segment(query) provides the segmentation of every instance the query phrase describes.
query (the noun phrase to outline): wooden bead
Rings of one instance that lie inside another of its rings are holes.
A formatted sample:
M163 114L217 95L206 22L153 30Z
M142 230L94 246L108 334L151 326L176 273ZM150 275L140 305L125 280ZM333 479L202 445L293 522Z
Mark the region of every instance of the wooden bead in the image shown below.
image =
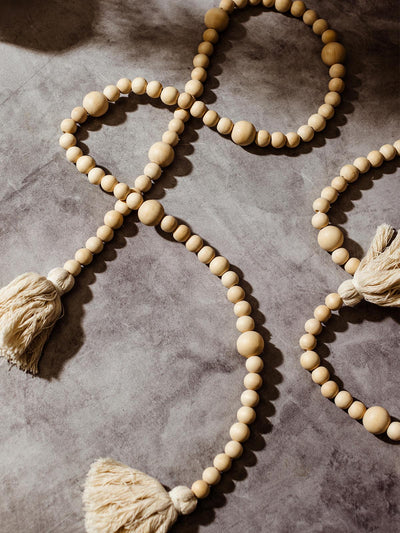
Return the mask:
M139 95L142 95L146 93L147 83L146 79L142 77L136 77L132 82L132 92Z
M234 304L234 312L235 316L240 317L246 316L251 314L252 310L251 304L247 301L246 300L242 300Z
M292 5L292 1L290 0L275 0L275 7L278 12L282 12L283 13L289 11Z
M223 117L219 119L217 126L217 130L220 134L225 135L229 135L231 132L233 128L233 124L232 120L226 117Z
M120 200L117 200L114 205L114 210L120 213L124 216L128 216L131 212L131 210L124 201Z
M208 264L212 261L215 256L215 251L212 247L208 246L203 246L198 253L197 256L200 262L205 263L203 264Z
M390 439L396 441L400 441L400 422L396 421L394 421L389 424L387 431L387 434Z
M237 421L246 424L251 424L255 421L256 417L256 413L255 411L252 407L248 406L243 406L238 409L237 414Z
M122 214L115 210L110 210L105 214L104 219L104 224L109 227L113 229L117 229L121 227L123 223L123 218Z
M195 496L199 499L203 499L207 497L210 491L210 488L208 484L203 480L197 480L192 484L191 489L191 490Z
M263 369L264 368L264 364L262 358L258 356L252 356L247 359L246 358L246 363L245 365L248 372L253 373L260 373Z
M326 31L327 31L329 27L328 22L324 19L318 19L313 23L312 28L313 31L316 35L321 36Z
M232 440L240 443L245 441L248 440L248 439L250 435L250 431L247 425L243 424L244 423L237 422L232 425L229 433Z
M337 32L331 29L326 29L321 35L321 39L324 44L328 44L328 43L337 41L338 37Z
M377 150L373 150L367 155L367 159L368 159L372 167L379 167L383 164L384 159L383 155L378 151Z
M128 195L126 199L126 203L131 210L135 210L139 209L143 202L143 197L141 193L136 191L133 191Z
M219 471L214 467L208 467L203 471L202 476L203 481L204 481L209 485L214 485L218 484L221 478L221 475Z
M318 243L322 249L331 252L336 249L342 246L344 240L344 236L342 232L337 226L329 225L319 231L318 238Z
M353 164L358 170L361 174L365 173L369 171L371 165L369 161L366 157L359 157L354 160Z
M341 168L340 172L340 176L344 177L347 182L351 183L357 180L359 176L359 172L357 168L353 165L350 164L346 164Z
M95 167L89 171L88 176L88 181L93 184L98 185L102 182L101 181L105 174L104 170L98 167Z
M223 453L216 455L213 462L214 467L220 472L224 472L230 469L232 463L232 459L227 454Z
M81 270L81 265L76 259L73 259L66 261L63 267L63 268L73 276L75 277L80 274Z
M303 368L307 370L311 371L318 367L320 364L320 358L318 354L314 351L312 351L308 350L303 353L300 358L300 363Z
M286 143L286 136L281 132L273 132L271 135L271 146L274 148L278 149L284 147Z
M75 121L74 120L70 118L66 118L61 122L60 127L61 131L65 133L69 133L73 134L75 133L77 129L77 125Z
M259 401L259 396L257 392L253 390L247 389L241 394L241 402L243 406L254 407L258 405Z
M329 76L333 78L339 77L342 78L346 75L346 70L345 66L339 63L332 65L329 70Z
M177 108L174 112L174 118L179 118L177 119L184 121L182 122L186 122L188 121L190 117L190 113L188 110L182 109Z
M294 148L298 146L300 143L301 139L299 135L297 133L293 132L289 132L285 135L286 139L286 146L290 148Z
M312 371L311 375L313 382L317 384L322 385L328 381L330 376L329 372L327 368L323 366L319 366Z
M191 72L191 78L192 80L196 80L201 82L204 83L207 78L207 72L204 68L200 67L195 67Z
M179 119L175 118L174 118L169 122L168 126L168 130L171 131L175 132L179 134L180 134L184 131L185 125L183 121Z
M321 229L329 224L329 219L328 215L325 214L327 213L317 212L312 218L311 222L313 227L317 229Z
M337 249L333 251L331 256L332 260L335 264L342 265L343 265L348 261L349 257L349 253L347 249L342 247Z
M320 197L313 202L313 207L314 211L318 212L325 213L330 210L330 202L325 198Z
M261 376L257 373L248 373L245 377L243 382L245 387L250 390L258 390L262 385L262 380Z
M160 226L163 231L167 233L173 233L177 227L178 226L178 222L176 218L174 216L170 215L165 215L161 221Z
M351 418L358 420L362 419L366 410L366 407L362 402L358 401L354 401L350 406L348 409L348 413Z
M200 101L195 101L190 110L190 113L193 117L198 118L202 118L206 112L207 111L207 107L204 102Z
M219 116L216 112L212 110L208 110L203 117L203 123L207 126L211 128L216 126L219 120Z
M225 257L221 256L216 256L218 257L213 258L210 263L209 266L211 273L217 276L221 276L226 272L228 271L230 266L229 262Z
M321 58L324 64L328 66L332 66L334 64L339 63L343 63L346 57L346 51L344 47L341 43L335 42L328 42L323 48L321 52Z
M302 349L307 350L313 350L317 344L317 340L314 335L310 334L311 333L307 333L303 335L302 335L299 341L299 344Z
M269 132L265 130L259 130L256 134L255 141L256 145L260 147L265 147L269 145L271 141L271 136Z
M157 164L153 162L149 162L144 168L144 174L148 176L151 180L155 181L161 177L162 171L161 167Z
M113 85L109 85L104 88L103 93L109 102L115 102L119 99L120 95L120 91L117 86Z
M345 88L345 84L343 80L340 78L332 78L329 82L328 87L330 91L341 93L343 92Z
M205 54L204 54L198 53L200 54L196 54L193 59L193 66L195 67L199 67L204 68L206 69L209 65L209 61L210 63L209 57Z
M335 202L337 200L338 196L338 191L334 188L330 186L326 186L321 192L321 198L327 199L330 204L331 204Z
M353 398L349 392L344 390L342 390L337 394L334 401L335 401L336 406L342 409L348 409L353 402Z
M307 320L304 327L305 331L310 334L315 336L320 334L322 330L322 325L320 321L314 318L310 318L312 319Z
M262 0L263 6L269 8L273 7L275 2L275 0Z
M339 388L336 382L332 380L330 380L321 385L321 394L325 397L329 399L333 399L338 393L339 392Z
M360 263L360 260L357 258L353 258L355 257L351 258L345 263L344 267L345 271L352 275L354 275L358 268Z
M233 0L221 0L219 6L220 8L224 10L228 13L232 13L235 7L235 2L234 4Z
M187 240L185 245L189 252L197 253L202 247L203 245L203 239L198 235L191 235L188 240Z
M128 94L131 92L132 88L132 81L129 79L125 77L118 80L117 84L117 87L122 94Z
M344 192L346 189L348 185L348 182L341 176L336 176L331 182L331 186L337 190L339 192Z
M108 242L112 240L114 236L114 232L112 228L106 225L102 225L97 229L96 236L102 240L104 242Z
M85 248L80 248L82 249L77 250L75 254L75 260L79 262L82 265L87 265L91 263L93 259L93 255L89 250Z
M76 145L77 140L75 136L71 133L65 133L59 137L59 145L66 150L71 147Z
M217 31L214 29L209 28L204 31L202 37L204 41L208 41L214 44L216 44L217 43L219 39L219 35Z
M398 140L396 140L393 144L393 145L396 150L398 156L400 156L400 139Z
M95 161L91 156L87 155L84 155L79 158L78 159L76 163L76 167L78 171L84 174L88 174L90 170L91 170L96 166L96 162Z
M314 131L319 132L323 130L325 128L326 124L326 120L322 116L317 113L312 115L311 115L308 120L308 125L314 129Z
M149 150L148 155L150 162L153 162L157 164L161 167L165 167L170 165L173 160L175 155L174 151L172 147L166 143L160 141L153 144Z
M318 14L313 10L308 9L308 10L305 11L303 15L303 21L306 25L311 26L315 23L314 22L318 19Z
M236 322L236 326L237 330L243 333L247 331L251 331L255 328L255 323L253 318L249 316L240 316Z
M243 288L238 285L236 285L228 289L227 294L227 298L230 302L235 303L239 302L245 298L245 292ZM210 269L212 267L211 266L212 262L210 265Z
M189 109L192 105L194 101L194 97L191 94L184 92L180 94L179 95L177 102L179 107L183 109Z
M140 221L144 224L148 226L154 226L158 225L161 221L164 215L164 209L161 203L157 200L151 199L143 202L138 211L138 217Z
M331 310L337 310L341 308L343 304L343 303L342 299L338 293L331 293L326 296L325 301L325 305Z
M233 271L227 271L222 275L221 280L222 284L228 289L238 284L239 280L239 277L237 273Z
M240 457L242 455L243 451L243 446L237 441L233 441L233 440L228 442L225 446L224 450L227 455L229 455L232 459L236 459Z
M191 234L191 230L190 229L187 225L181 224L176 229L173 233L173 238L178 242L186 242L189 238Z
M167 105L175 105L177 102L179 94L179 92L175 87L171 86L168 86L162 89L160 97L162 102Z
M154 98L159 98L161 94L162 90L162 85L159 81L155 80L148 82L146 89L146 93L149 97Z
M188 81L185 85L185 92L186 92L191 95L195 98L199 98L203 93L204 92L204 88L203 83L199 80L193 79Z
M71 112L71 119L80 124L84 123L87 119L88 115L86 110L85 108L81 106L76 106Z
M340 94L336 92L330 91L325 95L324 102L333 106L333 107L337 107L341 102L341 98Z
M246 146L250 144L255 140L256 130L253 124L248 121L242 120L235 123L231 133L231 137L234 143L241 146Z
M308 125L301 125L297 131L298 135L299 135L303 142L310 142L313 138L315 133L312 127Z
M290 11L293 16L298 18L302 17L305 11L306 11L306 7L303 1L295 0L292 4L291 9Z
M382 145L379 150L379 151L383 156L386 162L394 159L396 157L397 153L397 152L393 145L388 144Z
M264 346L264 340L262 336L258 332L254 331L246 331L239 336L237 340L237 349L239 354L247 358L252 356L259 355L263 352Z
M109 107L109 103L105 95L97 91L92 91L85 96L83 100L83 106L86 110L88 114L94 117L99 117L105 114Z
M326 322L330 319L331 315L331 310L325 305L320 305L315 308L314 313L314 317L321 322Z
M368 431L373 434L380 434L384 433L387 429L390 423L390 416L386 409L382 407L378 406L373 406L368 408L364 414L362 422L365 428Z
M100 184L102 189L107 192L108 192L112 193L115 187L118 183L118 180L112 175L105 175L101 180Z
M325 103L321 105L318 110L318 114L322 116L324 119L328 120L332 118L334 116L335 110L333 106Z
M136 190L142 192L146 192L150 190L152 186L152 184L151 179L146 175L145 174L138 176L135 180L134 185ZM114 189L114 193L115 195L115 191ZM118 187L117 185L116 188Z
M208 41L202 41L198 46L198 54L203 54L209 56L210 56L213 54L214 48L212 44Z
M85 246L91 253L96 254L100 253L103 249L104 245L103 246L103 242L99 237L95 236L97 237L91 237L86 241Z
M204 22L207 28L214 29L218 32L224 31L229 23L229 16L226 11L220 8L210 8L206 13L204 17Z

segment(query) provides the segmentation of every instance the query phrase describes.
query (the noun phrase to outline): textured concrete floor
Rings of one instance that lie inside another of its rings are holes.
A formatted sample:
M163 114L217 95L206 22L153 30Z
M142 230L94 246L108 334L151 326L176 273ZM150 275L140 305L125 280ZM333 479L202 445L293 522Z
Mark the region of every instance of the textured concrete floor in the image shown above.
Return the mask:
M347 88L336 116L314 141L291 152L240 148L193 120L183 135L175 161L148 196L162 199L167 211L185 221L242 272L256 312L257 325L266 339L264 385L256 423L245 453L197 511L174 526L177 533L266 532L394 532L399 530L400 472L399 447L372 436L322 396L299 363L298 338L314 307L347 276L318 246L310 222L312 202L345 163L399 137L398 3L394 0L376 3L319 1L311 5L339 31L349 51ZM234 349L236 337L232 309L218 280L179 244L171 242L131 217L103 252L80 277L75 289L64 298L65 315L56 327L42 359L40 376L34 379L0 362L0 532L82 533L81 488L90 463L99 456L110 456L154 475L165 485L190 484L222 449L239 403L245 365ZM43 273L64 263L93 233L114 200L81 177L58 146L59 123L86 94L124 77L140 75L182 88L190 75L192 57L202 34L202 18L212 1L38 1L6 1L0 2L0 164L0 283L4 285L21 272L32 270ZM235 16L214 55L205 98L221 115L250 120L271 131L297 129L322 102L329 78L319 58L320 42L306 26L290 17L252 7ZM362 305L333 319L322 336L320 349L328 365L355 396L370 405L379 403L400 417L399 312ZM80 134L79 143L111 172L131 183L142 170L148 149L164 132L172 111L131 96L118 103L104 119L90 121ZM378 224L385 221L399 228L399 161L370 172L352 185L332 211L333 219L345 230L348 247L361 258Z

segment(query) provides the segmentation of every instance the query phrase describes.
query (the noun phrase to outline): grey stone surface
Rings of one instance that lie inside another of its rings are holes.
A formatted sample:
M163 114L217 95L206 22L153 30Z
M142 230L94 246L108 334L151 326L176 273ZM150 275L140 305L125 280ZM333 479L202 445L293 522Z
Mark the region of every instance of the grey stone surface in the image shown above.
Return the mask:
M185 221L242 272L260 330L266 339L264 385L256 423L244 454L194 514L178 522L176 533L265 532L396 532L399 527L399 447L371 435L323 397L299 363L298 339L315 306L347 276L318 246L310 222L312 202L345 163L399 137L398 3L394 0L375 3L322 1L311 5L339 31L349 51L347 84L342 104L325 131L294 151L242 149L193 120L183 135L175 161L148 196L162 199L167 211ZM242 359L236 354L234 316L221 284L183 247L131 218L79 278L75 289L64 298L65 315L54 330L35 379L0 362L0 480L0 530L5 533L82 533L81 487L91 461L107 455L152 474L167 486L191 483L223 448L237 409L245 371ZM0 284L6 284L19 273L31 270L43 273L64 263L93 233L114 200L81 177L58 146L59 123L89 90L100 89L124 76L140 75L182 88L190 74L192 57L201 38L203 14L213 2L149 0L145 2L100 0L60 2L9 0L0 3L0 123L1 135ZM321 104L329 79L319 58L320 42L305 25L287 16L256 8L238 13L216 49L204 98L221 114L236 120L246 118L269 130L295 131ZM399 417L399 312L361 305L353 311L345 310L332 320L321 337L321 354L349 391L369 405L379 403ZM103 166L130 183L142 170L148 149L165 131L171 112L142 98L126 97L102 120L91 120L79 135L79 141ZM348 245L356 256L362 256L378 224L385 221L399 227L399 164L397 160L371 172L352 185L332 211L333 220L344 229Z

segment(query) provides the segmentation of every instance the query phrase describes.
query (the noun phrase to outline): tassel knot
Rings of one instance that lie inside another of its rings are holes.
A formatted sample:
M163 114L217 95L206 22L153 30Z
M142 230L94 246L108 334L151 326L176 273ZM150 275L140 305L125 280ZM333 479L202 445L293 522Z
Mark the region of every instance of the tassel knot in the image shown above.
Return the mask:
M195 509L197 505L197 500L192 491L192 490L185 486L177 486L168 493L171 499L178 514L185 515L191 514Z

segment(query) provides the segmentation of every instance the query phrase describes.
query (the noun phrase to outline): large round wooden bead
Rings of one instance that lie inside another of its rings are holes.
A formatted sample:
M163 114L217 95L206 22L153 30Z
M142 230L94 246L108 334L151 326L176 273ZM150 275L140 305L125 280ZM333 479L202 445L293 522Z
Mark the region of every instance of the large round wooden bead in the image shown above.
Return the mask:
M83 100L83 106L89 114L95 117L99 117L105 114L109 107L109 103L106 96L102 93L97 91L92 91L85 96Z
M117 229L121 227L123 223L123 216L122 214L115 210L110 210L105 214L104 219L104 224L109 227L113 229Z
M201 499L206 498L210 492L210 488L208 484L203 480L197 480L192 484L191 489L191 490L196 497L196 498Z
M151 199L143 202L138 211L138 217L141 222L146 225L151 226L155 226L159 224L164 215L164 209L161 203L157 200Z
M374 406L367 409L363 417L363 424L366 429L371 433L376 434L380 434L384 433L387 429L390 423L390 416L386 409L382 407L378 406Z
M174 158L174 151L172 147L168 144L164 142L160 141L152 145L148 152L148 156L150 161L157 164L161 167L165 167L171 164Z
M230 440L227 444L226 444L224 449L225 453L231 457L232 459L236 459L240 457L242 455L243 451L243 446L237 441Z
M247 358L257 355L261 354L264 348L264 340L262 336L258 332L254 331L247 331L242 333L237 340L237 349L239 354Z
M250 144L254 141L256 134L256 130L253 124L248 121L243 120L235 123L231 133L231 137L234 143L242 146L246 146Z
M391 422L387 430L387 434L389 438L395 441L400 441L400 422L398 421L393 421L395 422Z
M221 256L218 256L211 260L211 261L209 265L210 270L213 274L217 276L221 276L226 272L228 271L230 266L229 262L225 257Z
M362 419L366 410L366 407L362 402L358 401L354 401L350 406L348 409L348 413L351 418L358 420Z
M250 435L250 431L247 425L239 422L237 422L232 425L230 429L230 436L233 441L242 442L246 441L249 437Z
M334 64L339 63L343 63L346 57L346 51L344 47L341 43L335 42L331 42L326 44L323 48L321 52L321 58L324 64L328 66L332 66Z
M229 23L229 16L226 11L220 8L210 8L206 13L204 17L204 22L207 28L214 29L219 32L225 30Z
M342 246L344 240L344 236L342 232L337 226L329 225L319 231L318 238L318 243L322 249L331 252L336 249Z

